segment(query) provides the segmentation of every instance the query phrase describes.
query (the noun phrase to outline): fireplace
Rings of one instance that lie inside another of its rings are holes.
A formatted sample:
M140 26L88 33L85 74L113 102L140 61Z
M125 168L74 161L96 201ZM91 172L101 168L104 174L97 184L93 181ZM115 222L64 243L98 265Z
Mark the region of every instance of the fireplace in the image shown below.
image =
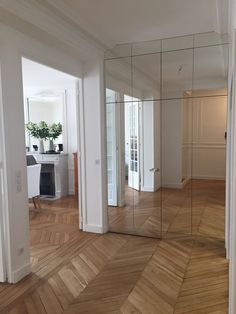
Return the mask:
M54 198L55 196L55 175L54 164L50 164L44 163L46 164L42 164L41 172L40 185L40 195Z

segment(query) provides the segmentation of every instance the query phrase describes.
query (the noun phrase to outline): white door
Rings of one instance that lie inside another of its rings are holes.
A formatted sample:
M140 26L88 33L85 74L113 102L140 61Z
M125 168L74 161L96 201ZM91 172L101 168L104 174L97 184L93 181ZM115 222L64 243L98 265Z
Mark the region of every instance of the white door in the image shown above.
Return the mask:
M128 186L134 189L139 190L140 190L140 154L139 149L140 145L139 126L139 102L131 102L133 103L129 103L128 113L129 117L129 139L128 148L129 146L128 155L128 160L129 158L128 167Z
M107 94L106 98L107 104L106 103L107 127L107 172L108 178L107 176L108 184L108 205L113 206L117 206L117 148L116 127L117 123L116 122L116 106L115 102L116 98L116 92L109 90L107 90Z

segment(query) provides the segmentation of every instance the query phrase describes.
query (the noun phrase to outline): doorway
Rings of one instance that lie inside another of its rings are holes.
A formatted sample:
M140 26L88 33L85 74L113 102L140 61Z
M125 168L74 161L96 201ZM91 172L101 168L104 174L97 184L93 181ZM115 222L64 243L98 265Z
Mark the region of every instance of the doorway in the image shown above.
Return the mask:
M33 61L28 59L22 58L22 64L24 99L26 151L27 164L28 186L28 196L31 201L29 205L31 256L31 264L33 268L48 254L59 248L66 242L72 239L82 227L81 208L80 160L78 113L78 79L72 76ZM31 173L35 167L40 167L39 172L32 177ZM36 184L38 191L32 194L30 189Z

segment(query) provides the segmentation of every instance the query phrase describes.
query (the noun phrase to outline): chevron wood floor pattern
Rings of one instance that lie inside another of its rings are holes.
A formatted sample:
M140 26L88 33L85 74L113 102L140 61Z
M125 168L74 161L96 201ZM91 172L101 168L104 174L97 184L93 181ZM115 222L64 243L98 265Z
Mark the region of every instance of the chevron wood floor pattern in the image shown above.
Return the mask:
M42 201L43 210L39 211L34 211L32 203L30 206L30 232L31 254L31 262L33 266L39 261L50 253L59 248L63 244L68 241L76 237L78 233L78 216L77 203L74 197L69 196L53 202L49 201Z
M32 268L32 273L16 285L0 284L0 313L9 314L71 314L75 313L88 314L116 314L120 313L129 314L139 313L148 314L207 314L226 314L228 298L228 263L225 257L222 220L224 220L223 203L223 186L216 182L216 192L211 192L212 182L204 186L198 182L198 189L195 196L195 212L196 232L194 236L186 235L177 237L174 232L163 240L121 234L109 233L102 235L80 232L78 228L77 206L73 199L69 197L54 203L43 202L41 212L30 211L30 225ZM178 221L185 216L179 207L184 203L175 196L177 204L170 216ZM205 190L203 197L201 189ZM172 229L176 231L174 224Z
M165 237L180 234L184 234L188 235L193 234L224 239L224 216L225 182L220 180L219 181L209 180L192 180L182 189L173 189L163 188L153 193L137 191L126 187L126 205L122 207L109 207L108 212L109 230L113 232L126 233L154 237L159 238L160 236Z

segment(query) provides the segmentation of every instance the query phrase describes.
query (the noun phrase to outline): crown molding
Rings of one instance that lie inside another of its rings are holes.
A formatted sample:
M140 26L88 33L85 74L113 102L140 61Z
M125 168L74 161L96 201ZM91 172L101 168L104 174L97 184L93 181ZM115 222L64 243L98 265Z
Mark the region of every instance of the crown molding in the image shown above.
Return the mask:
M216 18L216 20L215 31L221 34L224 34L228 32L228 24L229 6L228 1L216 0L215 0Z
M82 21L78 16L78 15L75 10L74 10L67 4L65 0L37 0L43 2L43 5L49 9L50 10L54 11L58 15L65 19L67 19L69 23L72 23L78 29L82 32L107 49L110 48L114 47L116 43L109 38L106 37L101 34L95 36L99 36L96 38L90 33L85 30L89 28L89 24L84 20ZM85 25L82 28L81 25Z
M80 28L67 20L62 18L62 16L56 14L46 6L43 5L44 0L20 0L22 1L14 0L9 1L7 0L1 0L0 6L1 20L7 24L17 28L17 19L27 23L29 25L33 25L32 29L27 27L20 27L20 31L32 35L32 30L36 28L42 31L42 40L44 40L43 35L47 34L52 38L58 40L81 55L78 55L83 58L90 58L98 55L103 57L106 47L92 37Z

